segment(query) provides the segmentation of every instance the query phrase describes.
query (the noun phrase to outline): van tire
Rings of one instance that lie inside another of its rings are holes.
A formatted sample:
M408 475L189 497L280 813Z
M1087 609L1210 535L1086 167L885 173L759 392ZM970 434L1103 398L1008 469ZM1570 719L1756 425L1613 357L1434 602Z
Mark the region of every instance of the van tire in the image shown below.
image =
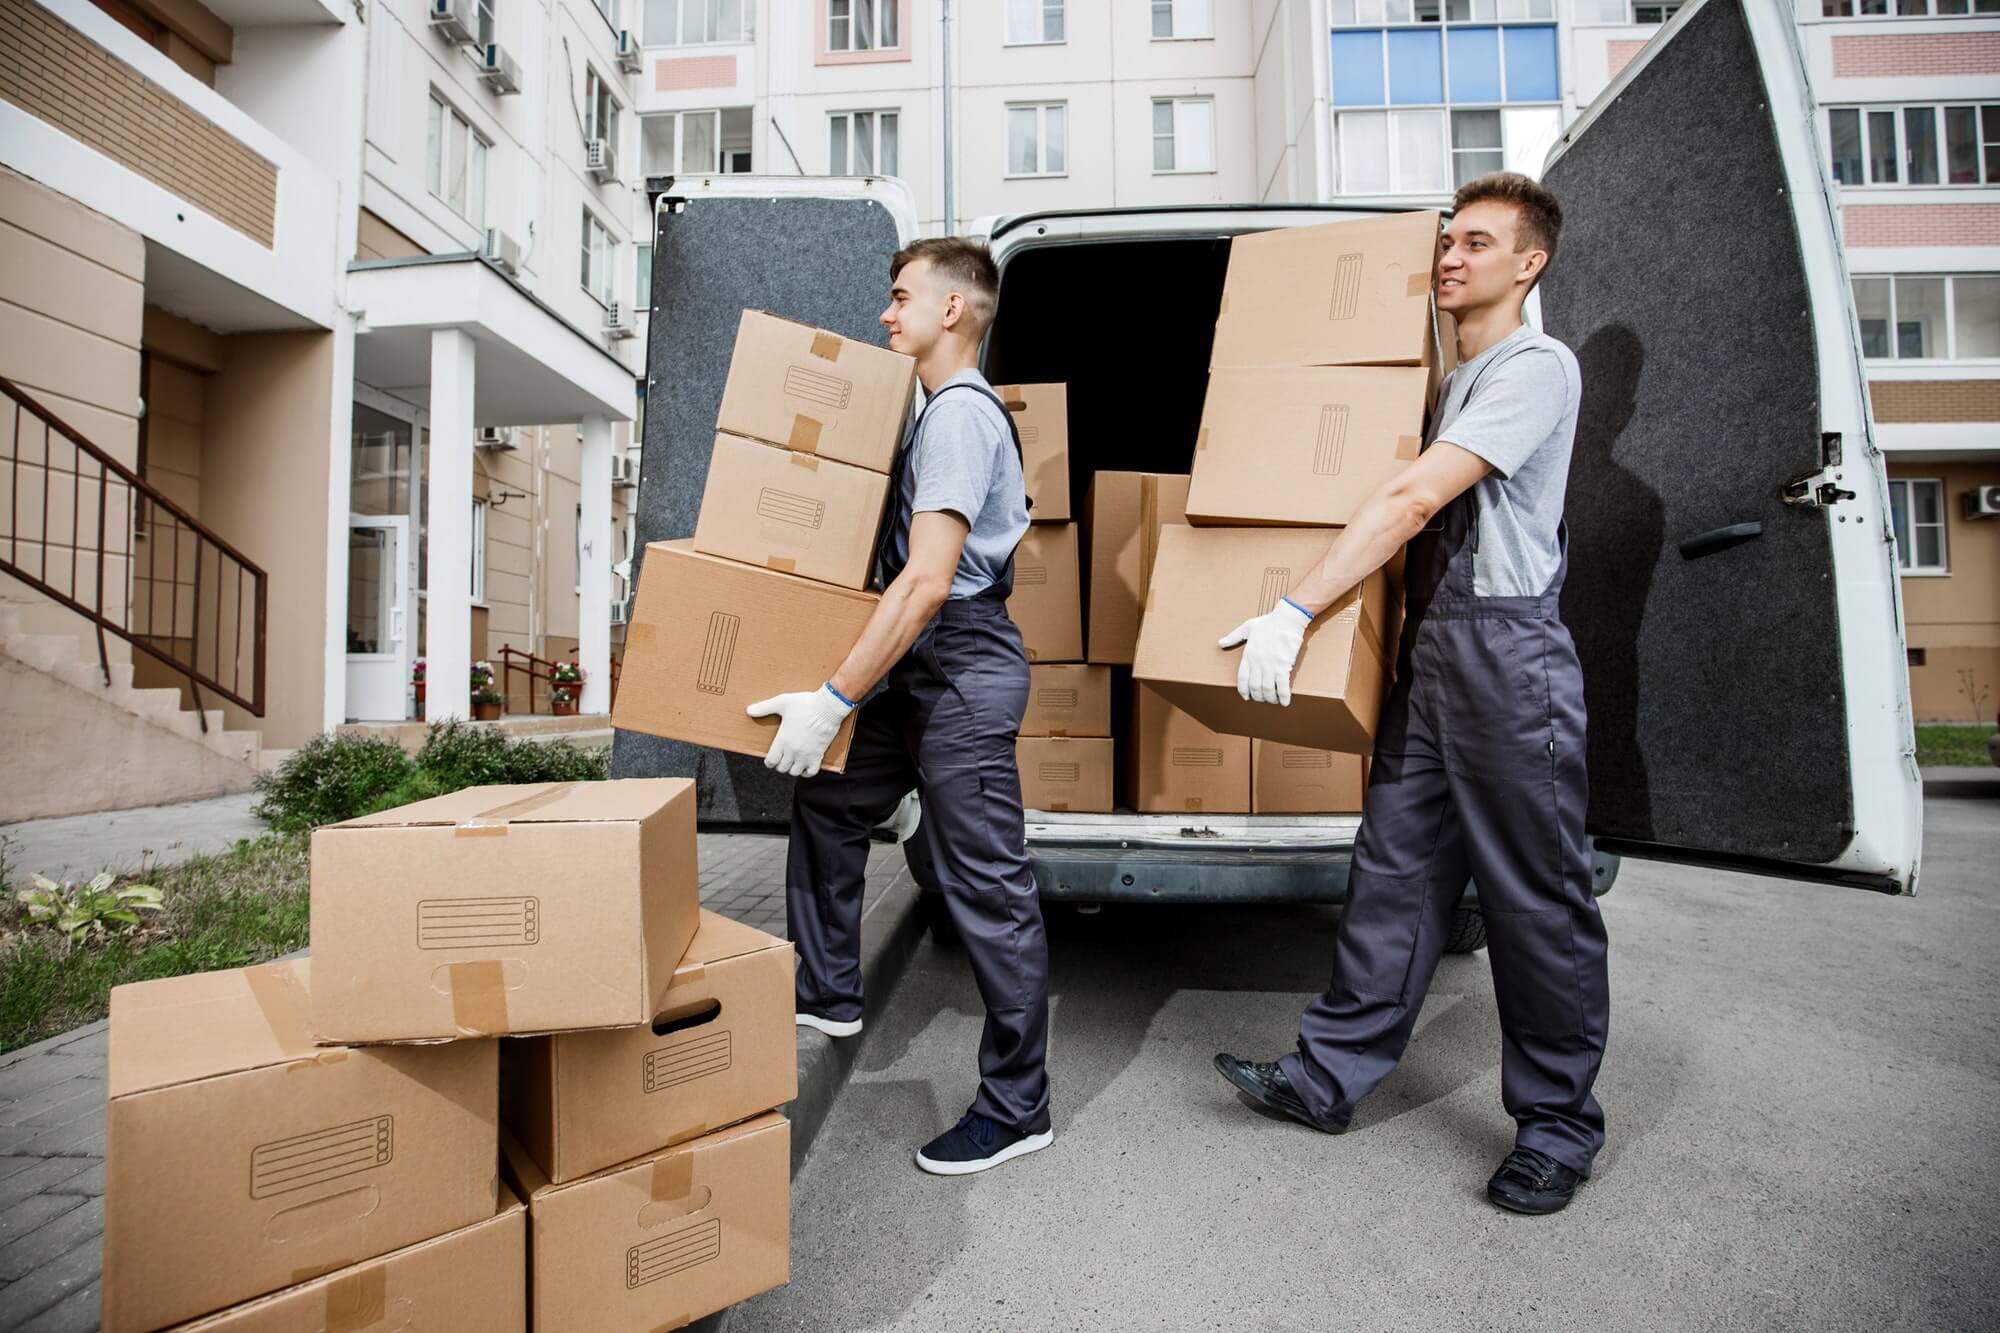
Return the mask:
M1487 937L1481 909L1476 905L1457 907L1454 911L1444 951L1449 954L1467 954L1477 950L1485 945Z

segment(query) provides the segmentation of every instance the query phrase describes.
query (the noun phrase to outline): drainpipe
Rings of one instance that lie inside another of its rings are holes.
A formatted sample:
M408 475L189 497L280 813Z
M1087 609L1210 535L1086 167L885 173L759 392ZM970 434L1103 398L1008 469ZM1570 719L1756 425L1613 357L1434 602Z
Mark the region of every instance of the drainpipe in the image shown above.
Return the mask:
M943 208L946 234L956 234L958 230L955 196L955 151L952 70L952 0L941 0L941 68L943 153L942 158Z

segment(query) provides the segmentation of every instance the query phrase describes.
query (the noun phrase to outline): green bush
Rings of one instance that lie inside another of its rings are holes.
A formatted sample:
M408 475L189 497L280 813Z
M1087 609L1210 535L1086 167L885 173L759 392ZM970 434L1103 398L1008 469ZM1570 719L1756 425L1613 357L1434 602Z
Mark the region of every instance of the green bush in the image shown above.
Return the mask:
M275 771L259 775L256 786L262 798L253 811L280 833L302 832L322 824L343 821L369 811L380 796L408 779L415 770L411 760L397 743L384 739L323 733L299 748Z

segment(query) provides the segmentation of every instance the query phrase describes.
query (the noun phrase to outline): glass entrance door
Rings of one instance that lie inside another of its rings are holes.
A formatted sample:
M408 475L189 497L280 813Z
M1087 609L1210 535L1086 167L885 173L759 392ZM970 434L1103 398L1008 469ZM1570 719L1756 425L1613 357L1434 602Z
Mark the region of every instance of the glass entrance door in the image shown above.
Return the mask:
M351 517L349 533L347 614L347 712L352 720L401 721L409 717L409 584L406 559L408 520L404 515L356 516Z

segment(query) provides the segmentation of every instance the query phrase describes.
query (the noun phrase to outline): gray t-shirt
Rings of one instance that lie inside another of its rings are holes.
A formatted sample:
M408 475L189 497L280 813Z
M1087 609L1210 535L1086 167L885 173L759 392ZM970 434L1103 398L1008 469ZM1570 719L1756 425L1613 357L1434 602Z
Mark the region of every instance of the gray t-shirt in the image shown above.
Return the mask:
M1560 563L1558 540L1581 392L1580 372L1572 351L1561 342L1526 325L1454 370L1442 384L1431 438L1455 444L1487 461L1494 469L1473 488L1478 508L1478 546L1474 564L1474 591L1477 596L1538 596L1547 589Z
M955 373L937 393L945 395L923 414L921 437L904 445L915 450L904 476L888 544L889 557L898 567L907 561L910 519L917 513L945 511L956 513L968 523L969 533L948 595L955 600L972 596L994 585L1029 526L1022 468L1007 417L989 396L973 390L943 391L951 384L988 385L976 369Z

